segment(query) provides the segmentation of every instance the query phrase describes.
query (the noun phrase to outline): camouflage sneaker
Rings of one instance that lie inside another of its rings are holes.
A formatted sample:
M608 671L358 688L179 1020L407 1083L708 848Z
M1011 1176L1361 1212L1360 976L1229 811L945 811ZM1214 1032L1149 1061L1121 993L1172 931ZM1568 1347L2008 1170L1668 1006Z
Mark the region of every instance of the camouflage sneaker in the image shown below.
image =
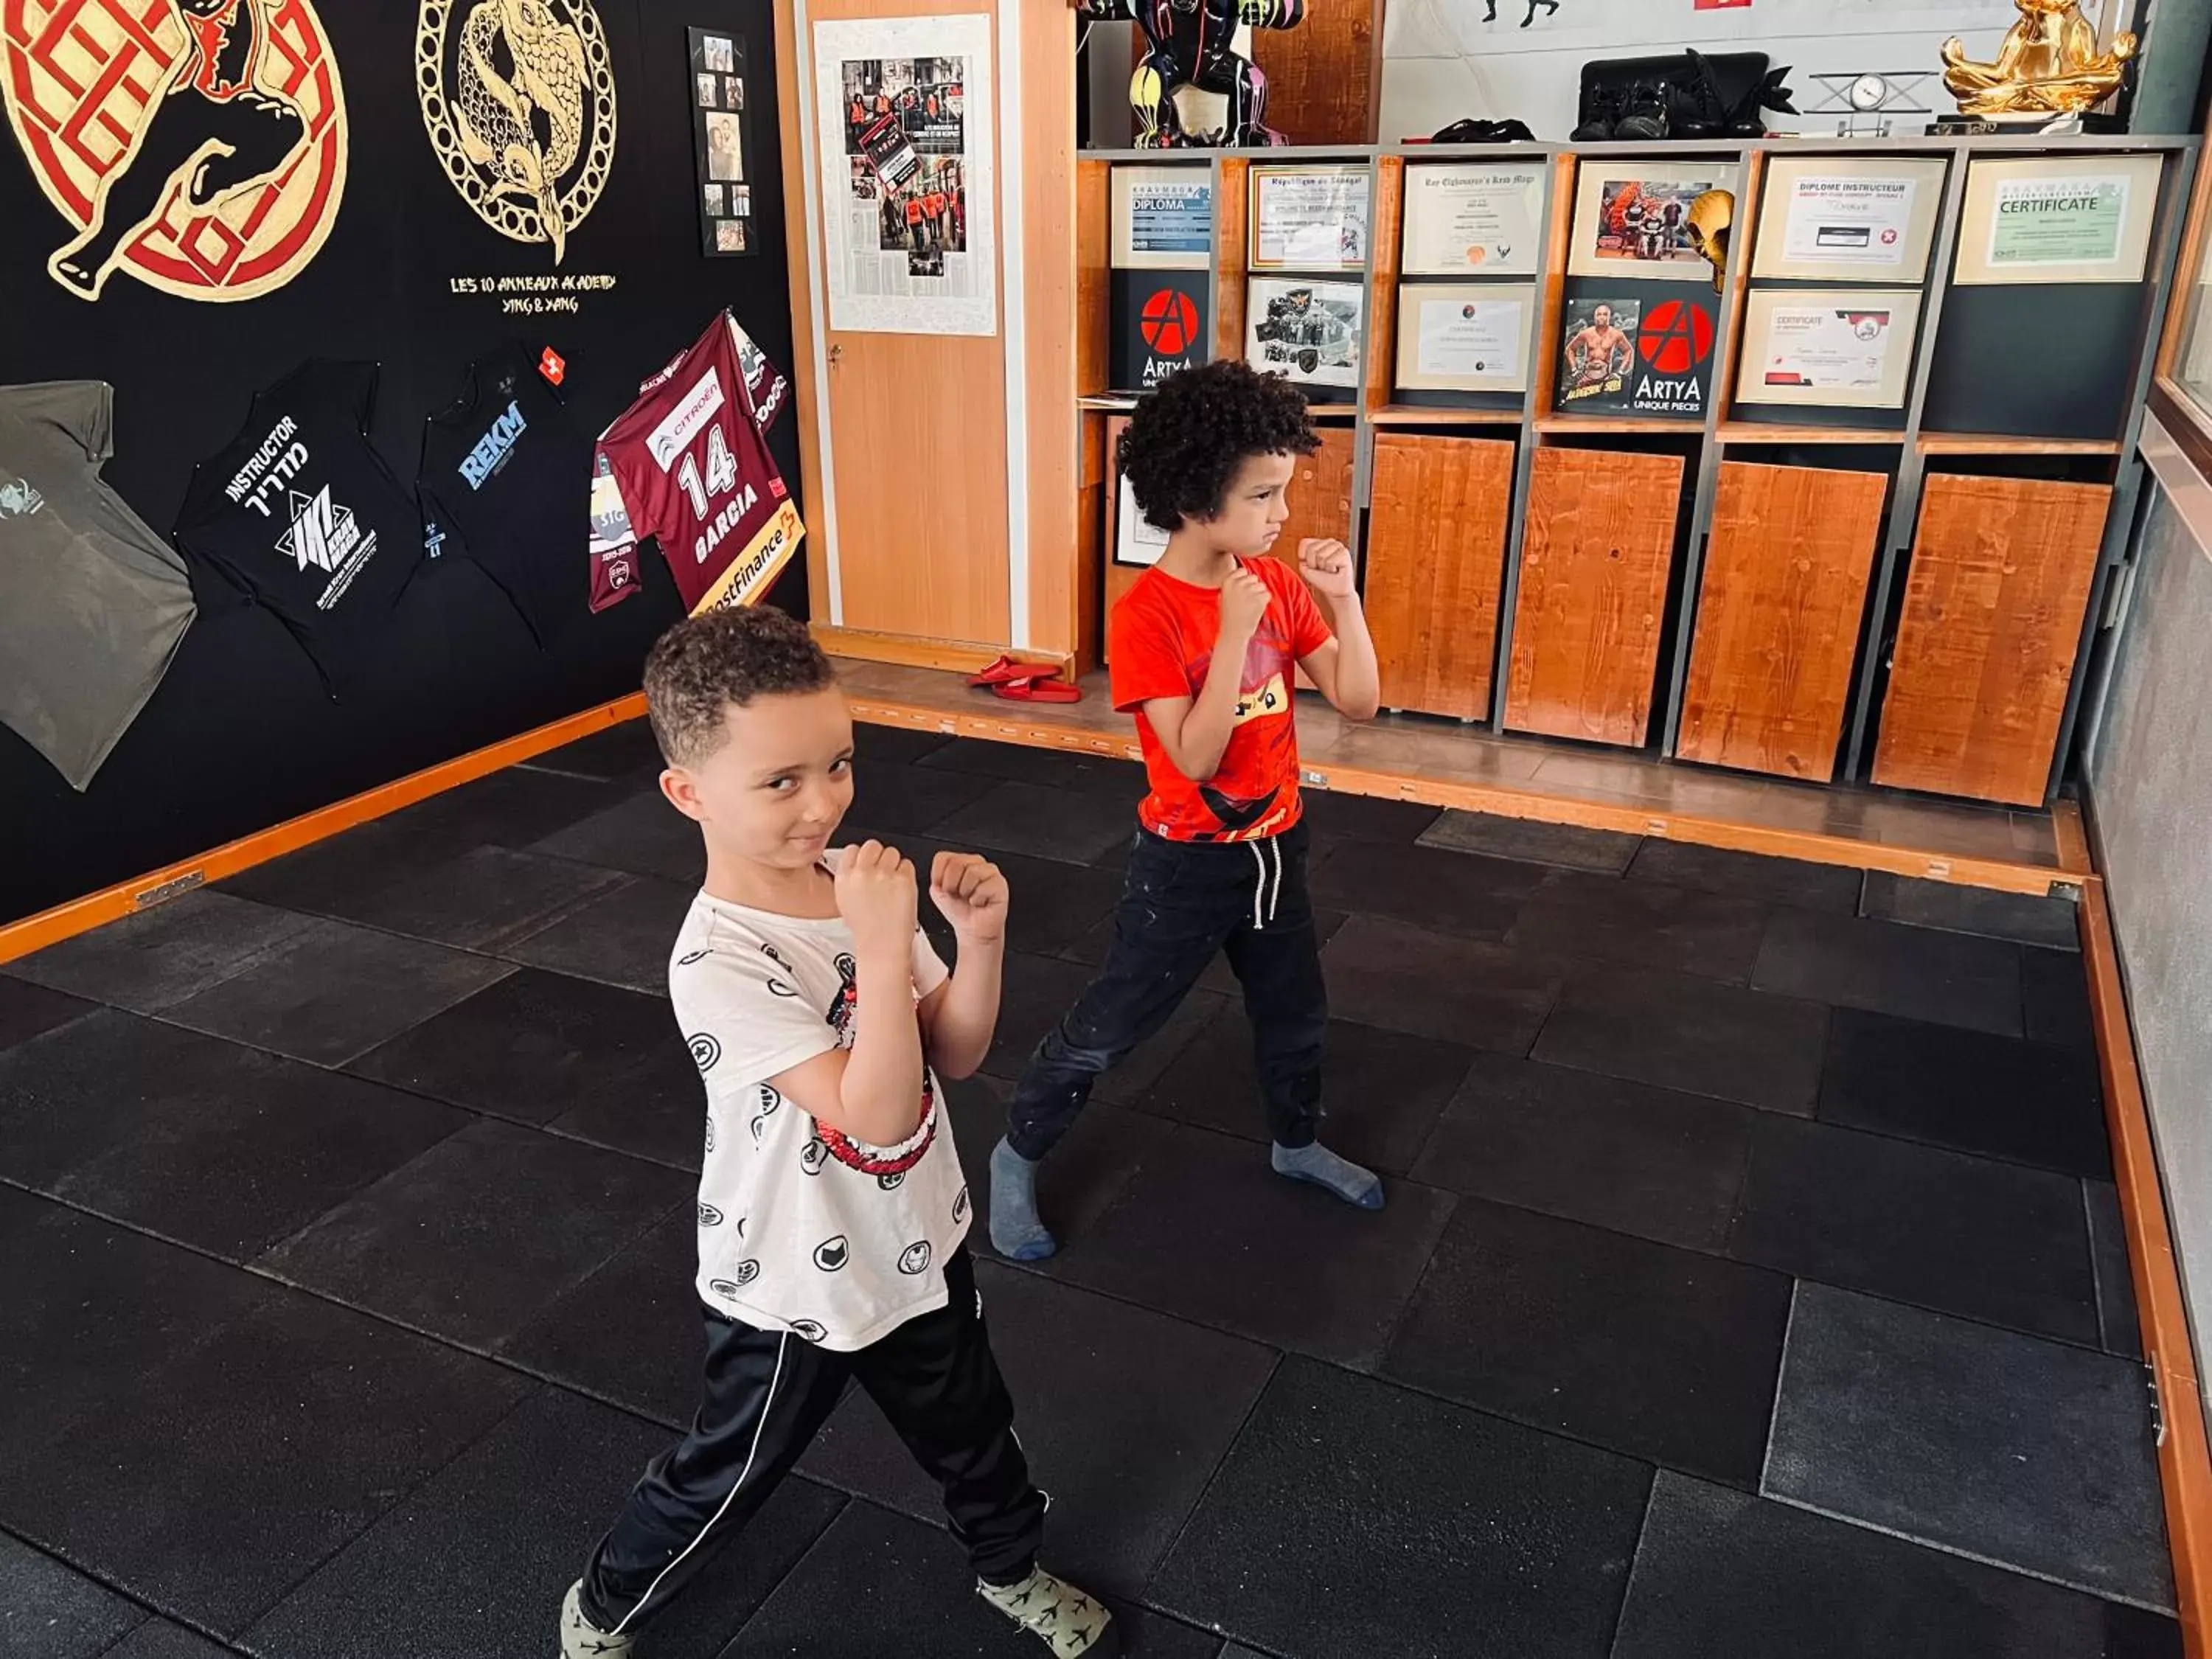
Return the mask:
M1019 1583L1001 1588L979 1583L977 1589L985 1600L1043 1642L1054 1659L1109 1659L1121 1651L1119 1632L1112 1628L1111 1615L1097 1600L1039 1568Z
M590 1623L580 1608L581 1581L569 1588L562 1605L560 1627L562 1659L628 1659L633 1650L633 1638L624 1634L603 1632Z

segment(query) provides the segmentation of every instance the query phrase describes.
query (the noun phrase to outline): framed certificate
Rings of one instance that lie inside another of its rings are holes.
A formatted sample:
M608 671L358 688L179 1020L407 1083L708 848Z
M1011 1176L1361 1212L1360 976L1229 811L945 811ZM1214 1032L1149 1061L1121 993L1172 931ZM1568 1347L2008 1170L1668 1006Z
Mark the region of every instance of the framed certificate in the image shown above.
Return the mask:
M1213 198L1211 164L1200 166L1116 167L1112 171L1112 268L1206 270L1210 265L1213 243Z
M1250 167L1251 229L1248 262L1249 270L1346 271L1363 270L1366 264L1371 175L1366 164L1322 167L1258 164Z
M1789 279L1917 284L1925 277L1942 198L1946 162L1942 159L1790 155L1777 153L1769 155L1753 270L1756 276Z
M1735 190L1735 167L1715 162L1663 163L1608 157L1587 160L1580 168L1568 268L1571 275L1622 280L1689 281L1711 270L1692 240L1689 226L1690 206L1708 190Z
M1746 343L1736 393L1739 403L1903 410L1907 398L1922 299L1919 289L1753 289L1747 297Z
M1166 550L1170 537L1145 520L1134 497L1133 488L1126 474L1118 477L1117 492L1116 535L1113 556L1115 562L1125 566L1146 567L1158 563Z
M1405 169L1401 270L1408 276L1534 276L1540 267L1544 167L1535 163L1410 165Z
M2143 277L2165 162L2160 155L2116 154L2088 156L1981 159L1970 162L1960 228L1954 282L1961 285L2140 282Z
M1357 387L1363 360L1364 289L1360 283L1260 277L1252 279L1248 289L1246 359L1257 368L1282 373L1300 384L1342 388Z
M1426 283L1405 285L1399 293L1395 381L1399 389L1523 392L1528 388L1528 343L1536 307L1536 289L1534 283Z

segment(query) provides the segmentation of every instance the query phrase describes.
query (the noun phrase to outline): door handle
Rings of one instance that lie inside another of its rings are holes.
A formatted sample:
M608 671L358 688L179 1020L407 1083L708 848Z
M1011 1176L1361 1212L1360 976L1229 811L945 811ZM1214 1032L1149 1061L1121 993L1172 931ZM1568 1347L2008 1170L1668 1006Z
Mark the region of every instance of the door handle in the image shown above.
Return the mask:
M828 347L826 356L828 362L833 366L841 362L842 355L842 344L832 343Z

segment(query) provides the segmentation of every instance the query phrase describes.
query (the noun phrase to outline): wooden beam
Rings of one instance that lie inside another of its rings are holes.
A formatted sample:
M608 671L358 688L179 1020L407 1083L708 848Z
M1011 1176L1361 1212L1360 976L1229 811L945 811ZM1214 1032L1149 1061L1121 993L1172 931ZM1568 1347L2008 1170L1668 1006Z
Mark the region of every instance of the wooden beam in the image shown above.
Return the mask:
M2160 1430L2157 1451L2184 1650L2190 1659L2204 1659L2208 1653L2208 1597L2212 1597L2212 1470L2199 1377L2132 1032L2108 905L2101 878L2092 877L2084 886L2078 921L2101 1071L2113 1164L2148 1366L2157 1397Z
M1862 870L1876 871L2005 892L2047 897L2054 880L2074 878L2046 864L1966 854L1931 844L1884 842L1839 834L1749 823L1708 811L1683 812L1656 805L1592 800L1583 795L1549 793L1540 784L1445 781L1408 766L1332 764L1324 755L1311 755L1303 768L1310 787L1555 824L1596 829ZM1141 758L1133 728L1119 721L1109 728L1033 708L1019 709L984 698L924 702L855 690L848 692L854 718L866 722L1074 753L1134 760Z
M1003 653L998 646L839 628L815 622L809 628L823 649L832 654L907 666L929 668L965 674L975 673L993 662ZM1073 662L1073 653L1038 650L1011 653L1023 660L1054 664L1065 672Z

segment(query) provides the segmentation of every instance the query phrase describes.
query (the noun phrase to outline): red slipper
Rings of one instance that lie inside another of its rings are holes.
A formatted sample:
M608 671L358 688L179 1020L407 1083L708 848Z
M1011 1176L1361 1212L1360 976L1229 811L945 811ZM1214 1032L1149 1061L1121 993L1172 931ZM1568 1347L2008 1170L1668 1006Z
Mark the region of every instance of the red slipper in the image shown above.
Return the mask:
M1012 701L1066 704L1080 702L1083 695L1079 688L1058 678L1056 670L1050 674L1036 678L1002 683L992 687L996 696Z
M1054 665L1023 664L1008 655L1001 655L998 659L969 679L970 687L988 687L1023 682L1057 673Z

